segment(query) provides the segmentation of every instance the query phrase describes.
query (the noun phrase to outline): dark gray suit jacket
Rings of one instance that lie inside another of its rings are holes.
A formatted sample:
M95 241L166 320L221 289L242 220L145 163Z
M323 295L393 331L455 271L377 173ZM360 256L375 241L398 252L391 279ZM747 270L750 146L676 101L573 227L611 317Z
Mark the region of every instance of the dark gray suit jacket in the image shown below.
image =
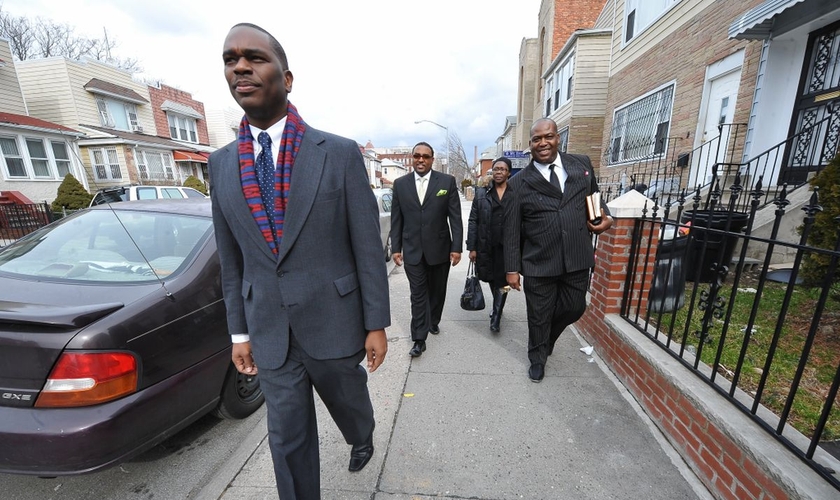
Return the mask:
M278 368L284 364L288 350L290 328L308 356L318 359L335 359L349 356L363 350L367 331L386 328L391 323L386 266L381 251L378 210L356 142L307 127L293 168L283 236L277 257L270 251L247 205L241 186L237 141L213 153L209 159L214 227L222 268L222 281L229 330L232 334L249 333L255 362L261 368Z
M560 153L560 159L568 175L563 191L553 185L542 176L532 162L508 181L513 195L506 205L504 254L506 272L520 272L523 276L550 277L594 267L594 250L592 244L592 236L587 227L587 215L585 197L599 188L590 162L587 156Z
M429 179L422 207L417 192L415 177L413 172L395 180L393 189L394 193L392 202L390 238L393 252L401 252L405 262L411 265L418 265L424 255L429 266L448 262L450 253L461 253L463 246L463 228L460 201L454 176L434 171L427 173Z

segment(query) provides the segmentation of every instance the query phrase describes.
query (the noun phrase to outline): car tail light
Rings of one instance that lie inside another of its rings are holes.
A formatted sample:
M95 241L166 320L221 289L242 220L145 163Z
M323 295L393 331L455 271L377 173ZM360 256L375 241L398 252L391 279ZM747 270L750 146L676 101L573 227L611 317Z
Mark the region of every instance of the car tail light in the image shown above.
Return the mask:
M93 353L77 353L65 352L60 356L35 404L36 407L72 407L93 405L107 402L132 393L136 391L138 375L136 359L132 354L121 352Z

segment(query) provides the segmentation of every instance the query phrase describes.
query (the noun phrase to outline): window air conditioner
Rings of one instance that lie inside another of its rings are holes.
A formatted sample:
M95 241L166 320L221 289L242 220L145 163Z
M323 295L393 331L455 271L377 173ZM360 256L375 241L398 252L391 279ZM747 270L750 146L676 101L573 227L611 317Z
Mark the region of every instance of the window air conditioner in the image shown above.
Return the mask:
M132 124L131 129L133 132L143 133L143 127L140 125L133 125Z

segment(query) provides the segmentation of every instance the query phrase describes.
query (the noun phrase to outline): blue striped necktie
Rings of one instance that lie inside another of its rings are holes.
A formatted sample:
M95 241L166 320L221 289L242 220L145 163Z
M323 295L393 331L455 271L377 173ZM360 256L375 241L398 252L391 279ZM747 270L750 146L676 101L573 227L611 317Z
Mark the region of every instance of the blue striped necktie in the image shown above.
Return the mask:
M257 139L262 149L256 160L256 170L261 196L272 233L276 235L274 216L274 200L275 166L273 159L271 138L268 133L263 131L259 134Z

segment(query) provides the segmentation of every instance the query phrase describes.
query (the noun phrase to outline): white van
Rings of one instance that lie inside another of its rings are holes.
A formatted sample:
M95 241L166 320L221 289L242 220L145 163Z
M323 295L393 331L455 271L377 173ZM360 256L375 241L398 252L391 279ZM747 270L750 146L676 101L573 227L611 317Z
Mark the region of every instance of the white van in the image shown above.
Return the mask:
M121 186L101 189L96 193L91 201L90 206L93 206L106 203L113 203L123 201L158 199L206 198L204 194L197 190L192 188L180 186L157 186L143 185L133 186Z

